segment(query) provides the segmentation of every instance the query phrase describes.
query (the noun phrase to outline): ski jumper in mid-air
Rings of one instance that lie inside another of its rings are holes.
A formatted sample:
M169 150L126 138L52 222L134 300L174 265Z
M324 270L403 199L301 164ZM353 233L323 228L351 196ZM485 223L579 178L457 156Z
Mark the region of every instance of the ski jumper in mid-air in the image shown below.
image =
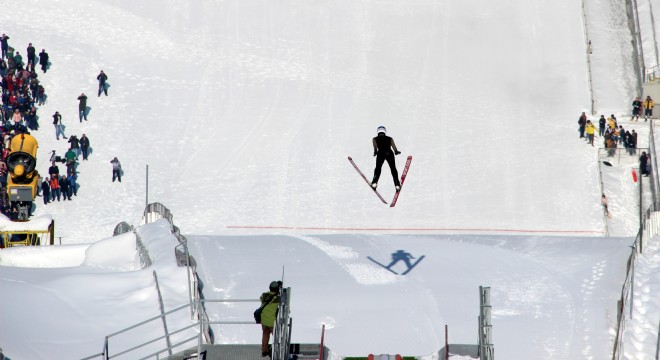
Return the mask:
M402 152L398 151L393 139L386 135L386 128L380 125L377 129L377 136L373 138L374 157L376 155L376 166L374 172L374 176L371 184L372 188L376 188L381 173L381 169L384 161L387 161L393 178L396 191L400 190L401 186L395 162L395 155L398 155Z

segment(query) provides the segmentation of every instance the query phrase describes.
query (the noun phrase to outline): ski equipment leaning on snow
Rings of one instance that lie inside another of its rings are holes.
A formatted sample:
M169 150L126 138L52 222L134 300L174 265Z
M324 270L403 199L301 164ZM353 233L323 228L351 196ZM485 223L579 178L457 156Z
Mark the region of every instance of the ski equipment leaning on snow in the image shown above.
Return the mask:
M376 156L376 165L373 179L371 183L372 188L376 189L381 172L383 162L387 161L391 171L396 191L400 191L401 185L398 176L398 172L396 168L395 159L395 155L399 155L401 153L397 148L392 138L386 135L386 128L380 125L377 129L377 136L372 139L374 151L374 156Z

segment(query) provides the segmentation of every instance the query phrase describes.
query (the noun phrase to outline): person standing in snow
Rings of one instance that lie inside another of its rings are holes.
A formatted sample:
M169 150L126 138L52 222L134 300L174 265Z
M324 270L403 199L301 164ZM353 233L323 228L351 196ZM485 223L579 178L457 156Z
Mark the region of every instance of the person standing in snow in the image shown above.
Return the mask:
M584 138L585 136L585 129L587 121L587 117L585 112L582 112L581 116L579 118L578 122L579 126L579 130L580 138Z
M120 183L121 181L121 166L120 162L117 157L113 157L115 159L111 160L113 175L112 181L114 182L116 178Z
M88 138L85 134L82 134L82 136L80 139L80 148L83 156L83 160L89 160L86 158L88 158L90 142Z
M262 334L261 355L263 357L270 356L269 346L270 336L273 332L276 318L277 318L277 311L279 307L280 299L279 295L282 282L276 281L272 281L269 286L269 292L262 293L260 297L261 307L262 308L261 315Z
M56 139L59 140L59 139L60 133L64 139L68 139L67 138L64 133L64 126L62 123L62 117L60 113L57 110L53 116L54 121L53 122L55 128L56 134Z
M616 141L614 139L613 135L609 134L611 135L606 134L605 146L608 150L607 149L608 154L608 158L614 156L616 151L617 145Z
M15 55L13 55L13 61L15 69L19 70L19 71L23 70L23 58L17 50L15 53Z
M107 96L108 96L107 90L106 81L108 78L106 74L105 74L103 70L101 70L99 76L98 74L97 79L99 82L98 94L99 98L102 92Z
M619 127L617 131L617 140L619 144L623 144L625 135L625 130L622 125L619 125Z
M63 175L60 179L59 183L60 189L61 194L63 198L63 201L70 200L71 200L71 196L69 193L69 188L70 184L65 175Z
M80 93L82 94L77 98L79 101L79 117L81 124L84 118L85 121L87 121L87 107L86 103L87 101L87 97L84 93Z
M608 210L608 206L607 199L604 193L603 193L601 198L601 202L604 209L604 215L610 218L610 215Z
M44 204L45 205L49 203L50 201L50 187L49 183L50 181L48 177L42 182L41 187Z
M652 117L653 108L654 106L654 102L649 95L647 97L643 103L643 105L645 113L644 112L645 118L645 122L650 118Z
M645 151L640 155L639 162L640 160L640 169L641 175L646 176L650 175L649 174L648 166L649 158Z
M51 177L55 177L59 175L59 167L57 166L55 161L52 161L50 166L48 172Z
M43 50L39 53L39 62L42 70L45 74L47 71L49 61L49 57L48 53L45 52L45 49L41 49Z
M27 53L27 67L26 67L29 71L34 72L34 65L36 54L36 50L32 44L33 43L29 43L26 53Z
M588 143L594 146L594 142L595 128L594 124L589 120L587 120L587 125L586 123L585 130L586 134Z
M58 202L60 201L61 193L59 183L59 176L54 174L51 178L50 182L51 196L51 202L54 202L56 197Z
M69 189L69 198L71 198L71 195L76 196L77 196L77 180L78 176L76 172L72 172L74 173L70 174L68 179L70 184Z
M606 127L606 120L603 114L600 118L599 121L599 136L604 136Z
M641 99L637 96L632 103L632 116L631 120L633 120L633 119L638 122L640 113L641 113L642 103Z
M10 70L16 68L16 66L14 63L14 48L12 47L8 47L8 48L6 51L6 55L8 66Z
M377 136L373 138L372 142L374 151L374 156L376 156L376 165L372 182L371 183L372 188L376 188L381 173L381 169L384 162L387 161L393 178L396 191L399 191L401 187L395 162L395 156L400 154L392 138L386 135L386 128L380 125L377 129Z
M5 77L8 69L7 64L4 59L0 59L0 76Z
M71 148L65 153L66 164L67 170L66 172L68 176L69 175L75 172L76 162L76 160L77 156L75 151Z
M77 160L80 154L80 141L77 137L76 135L72 135L67 142L71 144L70 147L70 149L74 152L76 156L76 160Z
M7 57L8 59L7 52L9 47L8 45L8 41L10 38L10 37L3 33L2 36L1 38L0 36L0 46L2 54L2 57L3 59Z

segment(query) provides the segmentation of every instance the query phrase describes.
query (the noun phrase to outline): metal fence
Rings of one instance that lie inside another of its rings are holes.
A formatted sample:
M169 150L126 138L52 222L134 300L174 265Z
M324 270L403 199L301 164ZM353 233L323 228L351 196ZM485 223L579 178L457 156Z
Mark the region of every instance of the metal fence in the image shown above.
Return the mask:
M616 340L614 346L612 360L618 360L622 358L624 344L622 337L627 325L628 320L632 318L634 303L634 284L635 268L637 261L637 256L643 252L645 245L650 238L660 235L660 203L654 202L651 207L647 210L643 219L642 224L633 244L631 252L627 264L626 278L622 287L621 294L617 307L618 311L617 322Z
M651 120L649 125L650 127L649 141L650 147L650 153L655 155L651 157L651 174L658 174L658 165L656 157L657 153L655 145L655 138L654 134L655 128L655 120ZM653 176L652 186L651 186L653 197L653 201L656 202L660 201L658 197L660 193L660 177L656 176Z
M291 288L285 288L280 291L281 298L278 310L278 315L276 320L274 329L273 352L272 360L284 360L289 359L289 347L291 336L292 324L290 316L290 302Z
M219 300L205 299L199 285L195 259L189 253L186 239L172 222L173 215L165 206L159 203L153 203L146 206L141 224L146 224L154 222L160 219L167 219L173 234L177 238L179 243L175 248L175 254L178 266L185 266L188 274L189 303L166 312L162 306L162 299L159 293L159 300L161 304L161 315L147 319L139 323L106 336L102 352L82 359L83 360L103 359L105 360L122 358L127 359L159 359L171 355L175 349L197 346L199 355L203 344L214 344L214 337L211 325L246 324L256 325L253 319L240 321L209 321L205 303L259 302L259 299L223 299ZM273 360L281 360L288 359L289 355L292 324L290 316L290 300L291 288L281 289L281 298L274 330ZM132 346L125 347L125 341L117 341L119 345L111 347L111 341L121 336L129 336L133 331L146 332L145 327L150 327L149 331L154 332L155 328L162 328L162 334ZM167 328L167 317L178 316L185 310L190 310L190 317L194 322L172 331ZM146 259L151 263L147 249L133 228L125 223L120 223L115 229L115 234L119 234L133 230L138 238L138 251L143 252ZM185 335L187 331L195 328L199 328L194 336ZM154 271L154 278L157 283L157 277ZM162 325L153 323L159 321ZM140 259L143 264L142 253Z
M479 321L479 360L494 360L494 346L492 342L492 328L491 313L492 307L490 303L490 287L479 286L480 310L478 319Z
M613 165L634 166L639 165L639 156L644 152L650 155L650 148L598 148L598 157L599 161L607 161Z
M635 59L635 70L637 77L638 94L642 94L642 84L644 80L643 78L645 73L645 66L643 50L639 20L638 9L636 0L625 0L629 28L633 37L633 55Z

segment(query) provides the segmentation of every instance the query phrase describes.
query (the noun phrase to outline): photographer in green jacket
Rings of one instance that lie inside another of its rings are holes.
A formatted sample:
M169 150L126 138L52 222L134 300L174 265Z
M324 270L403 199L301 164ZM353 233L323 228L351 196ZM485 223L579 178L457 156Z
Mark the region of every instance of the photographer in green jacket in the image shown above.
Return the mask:
M262 332L262 345L261 349L262 353L262 357L270 356L268 345L270 340L270 336L273 332L280 301L280 290L282 286L282 281L272 281L269 286L269 292L263 293L260 297L261 304L263 308L261 316Z

